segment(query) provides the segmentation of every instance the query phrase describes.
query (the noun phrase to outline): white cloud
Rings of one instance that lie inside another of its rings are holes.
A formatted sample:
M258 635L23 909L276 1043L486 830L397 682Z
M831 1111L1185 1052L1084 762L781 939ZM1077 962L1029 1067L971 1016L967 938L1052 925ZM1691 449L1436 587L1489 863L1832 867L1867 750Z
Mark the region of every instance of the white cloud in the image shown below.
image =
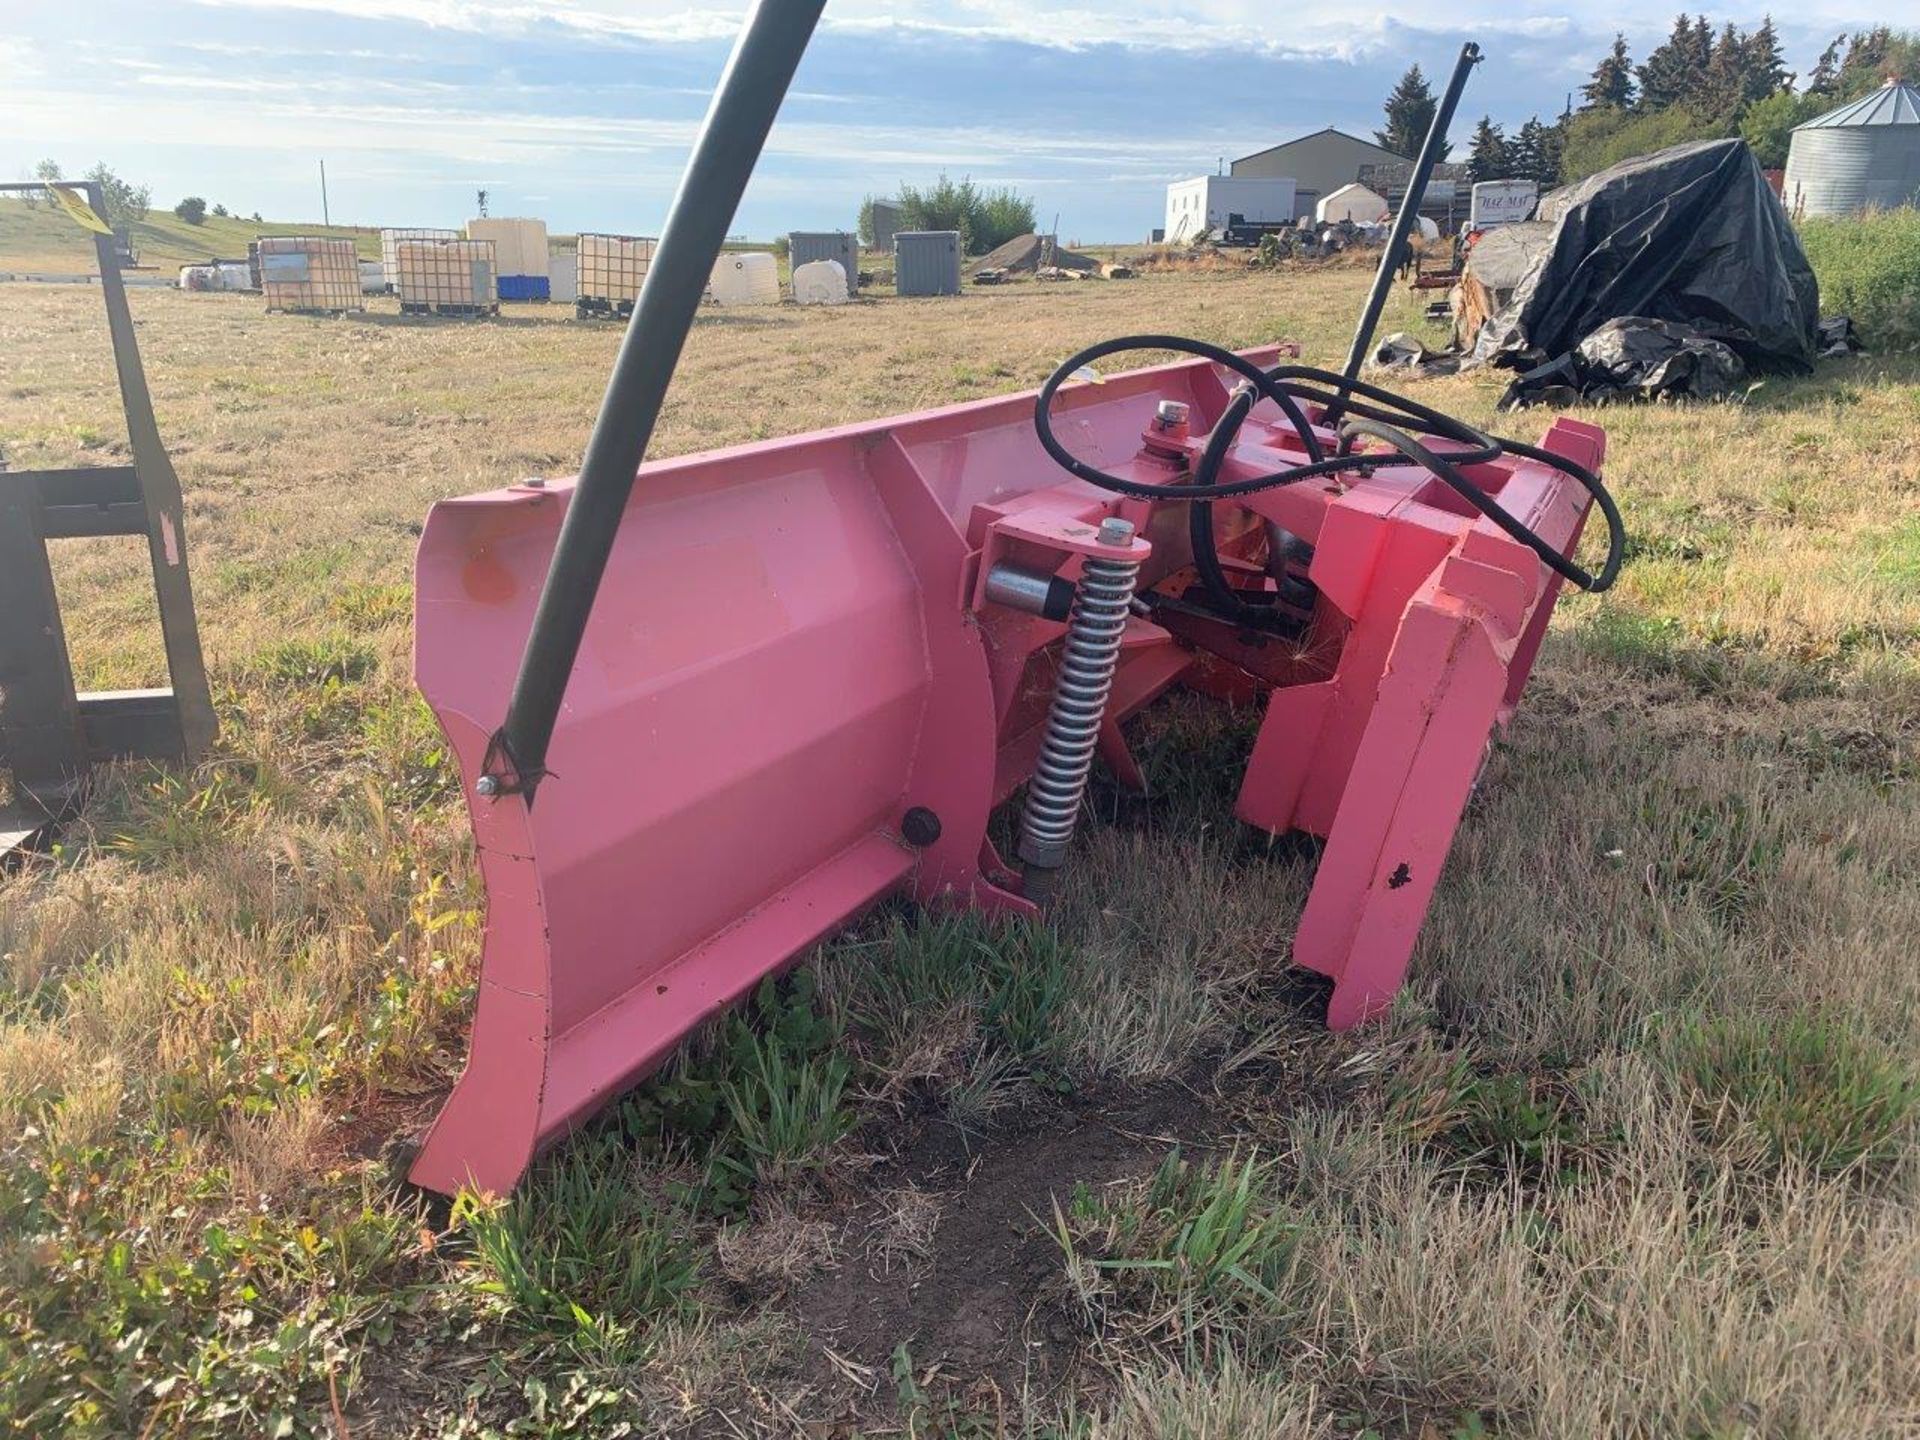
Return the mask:
M1336 7L1281 7L1268 0L1116 0L1112 3L1047 6L1024 0L830 0L821 23L829 29L856 32L1005 39L1069 51L1107 43L1146 49L1200 51L1228 48L1283 57L1350 60L1387 48L1395 32L1545 39L1626 31L1633 34L1665 31L1671 19L1674 0L1561 0L1556 4L1515 5L1508 0L1457 0L1428 14L1408 14L1406 6L1358 1ZM204 6L297 9L368 19L407 20L436 27L480 33L516 34L546 24L596 35L660 42L726 39L736 34L747 8L744 4L696 5L684 0L426 0L195 0ZM1801 27L1861 22L1859 0L1802 0L1784 20ZM1758 21L1751 5L1736 10L1705 6L1712 23L1730 19L1746 27Z

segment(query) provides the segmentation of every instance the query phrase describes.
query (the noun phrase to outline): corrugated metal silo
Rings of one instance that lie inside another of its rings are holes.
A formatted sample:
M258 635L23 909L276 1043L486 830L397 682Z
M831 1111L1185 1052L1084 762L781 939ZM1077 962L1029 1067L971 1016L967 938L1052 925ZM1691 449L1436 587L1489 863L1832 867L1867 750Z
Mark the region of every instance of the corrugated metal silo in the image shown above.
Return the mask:
M959 231L928 231L924 232L897 232L894 237L896 293L901 296L938 296L960 294L961 254Z
M1867 209L1920 203L1920 89L1891 79L1880 89L1798 126L1793 133L1782 189L1782 201L1794 216L1853 215Z

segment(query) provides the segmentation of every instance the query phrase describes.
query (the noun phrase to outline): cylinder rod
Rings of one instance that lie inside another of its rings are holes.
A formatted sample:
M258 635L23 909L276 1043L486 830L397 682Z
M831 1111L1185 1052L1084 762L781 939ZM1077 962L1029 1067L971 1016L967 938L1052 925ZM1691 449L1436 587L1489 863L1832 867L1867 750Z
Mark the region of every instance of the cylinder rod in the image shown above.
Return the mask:
M826 0L757 0L729 58L660 235L595 422L534 616L496 748L510 772L501 778L533 800L564 694L624 510L704 289L771 127Z
M1343 374L1348 381L1357 378L1392 285L1393 279L1435 166L1438 161L1459 100L1471 70L1483 58L1477 44L1470 42L1463 45L1458 61L1426 134L1364 307ZM1328 408L1327 423L1336 424L1344 407L1340 403ZM1339 396L1343 403L1349 392L1343 385Z

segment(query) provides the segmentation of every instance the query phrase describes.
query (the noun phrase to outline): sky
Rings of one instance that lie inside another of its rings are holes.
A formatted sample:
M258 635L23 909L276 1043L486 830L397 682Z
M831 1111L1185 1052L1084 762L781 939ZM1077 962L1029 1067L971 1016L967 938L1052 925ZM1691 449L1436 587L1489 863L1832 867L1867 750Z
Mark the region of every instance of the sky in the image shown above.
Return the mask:
M189 193L274 220L321 219L320 160L334 223L455 226L472 216L476 189L488 189L490 214L540 216L554 229L656 234L746 5L675 0L0 0L0 178L24 178L43 157L76 174L101 159L168 206ZM1032 195L1043 227L1084 242L1141 240L1162 219L1165 183L1327 125L1369 138L1395 78L1417 61L1439 91L1464 40L1478 40L1487 57L1469 83L1452 136L1459 153L1481 113L1513 128L1532 114L1557 115L1621 28L1638 60L1669 28L1677 0L1562 0L1556 4L1450 0L1446 4L1278 3L1274 0L904 0L830 0L732 229L750 237L852 226L861 199L947 174ZM1776 18L1791 67L1803 71L1833 35L1877 20L1863 0L1801 0ZM1712 23L1758 24L1760 10L1705 9Z

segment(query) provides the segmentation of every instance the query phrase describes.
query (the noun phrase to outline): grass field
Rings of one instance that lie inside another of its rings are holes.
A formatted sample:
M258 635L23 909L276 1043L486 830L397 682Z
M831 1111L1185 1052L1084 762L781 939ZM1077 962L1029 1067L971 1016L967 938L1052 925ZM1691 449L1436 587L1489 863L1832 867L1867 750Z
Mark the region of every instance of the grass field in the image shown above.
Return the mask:
M315 222L258 222L237 217L207 217L201 225L192 225L163 208L155 208L146 219L131 224L131 240L141 266L171 273L181 265L213 258L244 259L250 242L264 235L312 235L352 239L363 259L380 259L378 230L366 227L328 226ZM31 208L14 197L0 200L0 271L27 273L92 273L96 265L92 236L48 203Z
M481 903L439 737L407 682L410 547L433 500L577 463L618 335L527 307L492 325L266 316L254 296L133 294L159 417L186 489L199 604L224 727L218 752L191 774L112 773L57 853L0 883L0 1427L15 1435L1224 1437L1868 1436L1920 1433L1920 801L1920 360L1854 358L1723 406L1608 411L1609 473L1635 538L1616 591L1562 602L1530 692L1464 822L1399 1006L1370 1030L1329 1036L1284 961L1309 862L1240 845L1224 823L1250 722L1179 696L1133 722L1160 797L1143 808L1100 788L1053 931L1009 932L895 911L836 942L554 1156L504 1205L433 1206L393 1185L382 1149L424 1121L461 1061ZM1336 362L1367 277L1342 272L1172 275L820 310L708 313L699 321L657 437L661 455L1030 386L1080 343L1150 327L1240 344L1294 335L1314 362ZM124 455L95 291L0 287L0 447L13 468ZM159 679L138 547L67 541L59 579L85 684ZM1419 382L1419 398L1490 424L1495 381ZM1545 416L1501 417L1530 439Z

